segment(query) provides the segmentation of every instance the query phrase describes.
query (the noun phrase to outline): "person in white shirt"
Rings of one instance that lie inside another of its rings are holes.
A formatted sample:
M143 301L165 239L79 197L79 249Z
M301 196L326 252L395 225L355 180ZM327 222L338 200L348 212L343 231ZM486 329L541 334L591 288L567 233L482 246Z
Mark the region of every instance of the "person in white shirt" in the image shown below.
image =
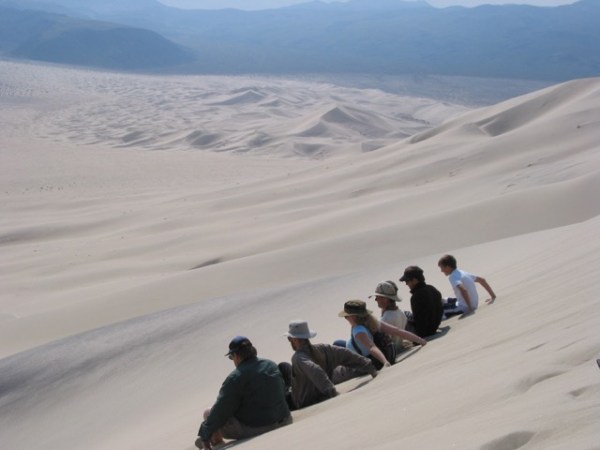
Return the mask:
M398 289L397 285L392 281L387 281L379 282L374 293L369 298L374 298L381 311L380 321L387 323L403 330L406 329L406 325L408 320L407 315L397 306L397 302L401 302L401 298L397 296ZM399 336L392 336L392 340L397 353L404 349L403 339Z
M474 312L478 307L479 299L477 289L475 283L481 284L490 296L485 302L489 304L493 303L496 299L496 295L487 281L483 278L457 268L457 262L454 256L450 255L443 255L438 262L439 269L449 277L449 281L451 285L457 300L456 305L452 308L445 308L445 314L456 313L469 314Z

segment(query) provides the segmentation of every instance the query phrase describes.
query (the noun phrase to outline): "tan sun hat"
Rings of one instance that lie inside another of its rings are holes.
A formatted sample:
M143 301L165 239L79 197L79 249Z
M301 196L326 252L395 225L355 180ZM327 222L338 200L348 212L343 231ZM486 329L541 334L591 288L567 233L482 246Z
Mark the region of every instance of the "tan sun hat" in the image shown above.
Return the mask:
M398 288L396 284L392 281L383 281L378 284L375 290L375 293L368 297L370 298L379 296L384 297L395 302L398 302L402 300L397 294Z

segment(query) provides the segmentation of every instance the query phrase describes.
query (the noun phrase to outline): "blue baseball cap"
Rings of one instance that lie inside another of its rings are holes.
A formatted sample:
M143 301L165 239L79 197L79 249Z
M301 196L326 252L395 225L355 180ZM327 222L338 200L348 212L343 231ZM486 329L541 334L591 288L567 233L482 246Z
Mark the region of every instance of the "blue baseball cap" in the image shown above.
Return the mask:
M248 347L252 345L250 341L247 337L243 336L237 336L233 338L229 344L229 352L225 354L225 356L229 356L234 353L238 352L241 348L246 347Z

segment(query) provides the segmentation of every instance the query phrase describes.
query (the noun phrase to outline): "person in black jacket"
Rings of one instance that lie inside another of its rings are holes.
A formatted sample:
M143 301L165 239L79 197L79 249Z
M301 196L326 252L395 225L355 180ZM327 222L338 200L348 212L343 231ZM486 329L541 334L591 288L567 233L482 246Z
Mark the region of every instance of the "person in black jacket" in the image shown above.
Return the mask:
M435 334L441 322L443 314L443 305L441 293L433 286L426 284L423 270L417 266L408 266L399 281L406 283L411 293L411 306L412 314L407 314L409 319L405 330L410 331L423 338Z

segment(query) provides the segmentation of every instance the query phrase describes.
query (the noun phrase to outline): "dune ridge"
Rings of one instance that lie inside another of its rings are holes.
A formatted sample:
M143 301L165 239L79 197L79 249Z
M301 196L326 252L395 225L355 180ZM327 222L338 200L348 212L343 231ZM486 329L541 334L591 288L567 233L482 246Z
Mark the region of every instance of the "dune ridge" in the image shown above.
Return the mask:
M600 79L576 80L455 116L463 108L443 104L448 121L425 124L427 113L440 117L435 103L358 89L342 89L326 84L254 78L144 77L0 62L0 193L2 197L0 223L0 440L6 448L75 449L192 449L202 410L211 404L232 363L222 356L233 334L249 335L261 355L281 362L292 355L283 333L291 319L305 318L318 333L317 343L347 336L347 324L336 315L348 298L368 298L378 281L397 278L409 263L423 266L428 281L450 296L449 284L435 265L441 253L454 253L463 268L486 277L500 297L492 306L483 304L474 316L445 320L446 333L372 380L360 379L341 386L342 396L294 413L295 424L239 444L239 448L387 448L493 450L510 448L591 450L597 446L600 384L597 293L600 287L599 189L600 185ZM315 140L295 141L289 137L320 124ZM409 309L409 291L401 285L402 309ZM368 152L359 149L373 140L382 145Z

